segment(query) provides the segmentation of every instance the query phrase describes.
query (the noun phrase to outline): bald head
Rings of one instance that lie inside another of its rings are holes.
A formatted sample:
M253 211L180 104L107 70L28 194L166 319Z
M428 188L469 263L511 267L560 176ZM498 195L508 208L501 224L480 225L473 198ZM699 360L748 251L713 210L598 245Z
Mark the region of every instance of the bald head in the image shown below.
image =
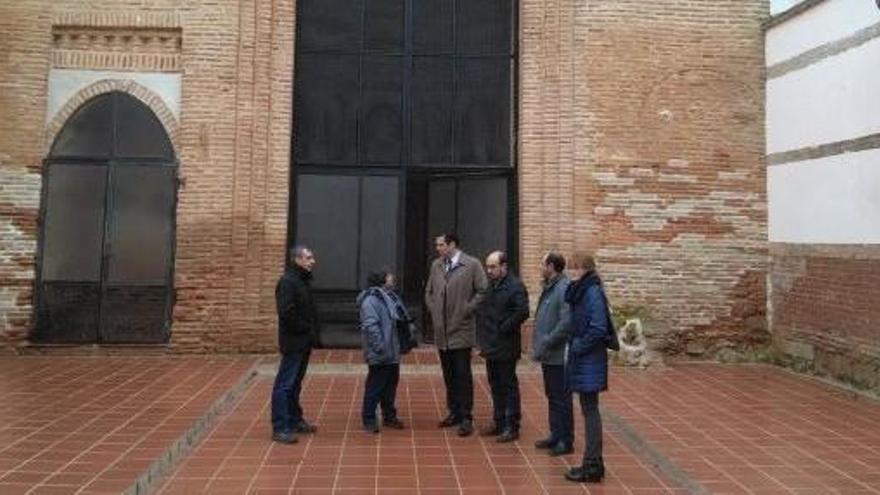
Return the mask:
M501 251L494 251L489 254L485 261L487 274L490 280L499 280L506 276L508 271L507 256L505 252Z

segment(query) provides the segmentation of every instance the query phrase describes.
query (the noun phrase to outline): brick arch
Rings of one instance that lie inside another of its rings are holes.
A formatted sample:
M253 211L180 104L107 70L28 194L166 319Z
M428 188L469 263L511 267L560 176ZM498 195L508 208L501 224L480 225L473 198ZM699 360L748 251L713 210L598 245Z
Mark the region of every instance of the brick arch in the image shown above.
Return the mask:
M161 97L149 89L133 80L121 79L105 79L96 82L84 88L71 97L52 119L47 126L44 145L45 155L49 153L58 134L69 119L84 103L99 95L117 91L125 93L132 96L145 105L153 112L161 123L168 136L174 150L175 157L179 157L179 123Z

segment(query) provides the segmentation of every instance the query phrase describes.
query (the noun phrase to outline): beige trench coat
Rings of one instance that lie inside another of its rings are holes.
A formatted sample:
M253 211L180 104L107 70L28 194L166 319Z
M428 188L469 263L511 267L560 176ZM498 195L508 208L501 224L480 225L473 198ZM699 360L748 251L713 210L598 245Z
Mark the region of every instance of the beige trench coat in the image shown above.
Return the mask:
M442 350L475 347L475 311L487 288L487 278L481 263L476 259L461 252L458 265L447 275L442 258L438 258L432 263L425 291L425 301L430 315L434 333L435 345Z

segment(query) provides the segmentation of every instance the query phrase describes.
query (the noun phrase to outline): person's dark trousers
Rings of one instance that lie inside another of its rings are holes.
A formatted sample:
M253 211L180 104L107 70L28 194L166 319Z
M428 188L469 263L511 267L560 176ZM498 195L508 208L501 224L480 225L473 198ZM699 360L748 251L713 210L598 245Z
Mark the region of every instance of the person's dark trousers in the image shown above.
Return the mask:
M447 407L451 415L458 420L468 419L472 421L473 397L473 381L471 367L471 348L440 350L440 358L446 390Z
M271 411L273 431L277 433L289 433L293 431L295 426L303 419L303 412L300 403L300 394L304 377L309 363L310 351L306 350L298 353L283 354L273 387Z
M562 442L572 446L574 425L572 398L571 392L566 390L564 376L564 365L556 365L542 364L542 370L545 394L548 401L548 414L552 443Z
M362 410L362 419L364 424L373 424L377 423L376 411L377 405L381 405L383 421L391 421L397 419L397 413L395 405L397 387L399 382L399 374L400 368L399 363L394 364L370 365L365 384L364 396Z
M580 393L580 400L581 407L585 420L586 442L586 449L583 460L584 465L601 460L602 456L602 427L600 414L598 406L598 392Z
M501 431L507 429L518 431L520 426L521 414L519 387L518 379L516 375L516 361L503 361L487 360L487 376L493 401L493 415L495 423Z

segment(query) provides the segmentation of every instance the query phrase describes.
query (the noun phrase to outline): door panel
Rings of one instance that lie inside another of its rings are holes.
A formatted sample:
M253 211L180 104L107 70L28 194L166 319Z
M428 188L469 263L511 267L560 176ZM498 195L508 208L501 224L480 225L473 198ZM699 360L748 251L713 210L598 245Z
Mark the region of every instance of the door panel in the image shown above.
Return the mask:
M396 273L398 264L397 260L398 250L397 234L398 226L398 177L364 177L361 203L360 274L359 283L362 287L369 272L381 269L388 269Z
M108 257L106 281L112 285L162 285L167 281L172 248L175 171L172 167L139 165L115 166L112 172L111 198L113 207L109 214L108 244L110 251Z
M355 290L357 286L356 274L357 270L357 258L356 254L358 221L357 215L358 183L357 177L345 177L325 175L301 175L298 180L297 223L297 243L309 246L315 254L317 261L314 271L314 288L321 289Z
M43 246L40 285L35 339L56 342L93 342L97 339L101 288L100 282L103 251L107 168L103 165L81 165L53 164L48 166L46 176L46 200L44 216Z
M45 247L42 260L42 280L47 281L63 281L96 282L100 281L102 250L104 239L105 201L107 168L103 165L68 165L54 164L49 166L47 176L47 197L44 221L44 231Z
M458 186L456 231L462 240L464 249L470 254L483 261L492 250L509 250L508 241L507 217L508 211L507 178L502 178L460 180Z
M507 178L503 177L489 178L447 179L434 180L429 183L427 221L429 234L428 245L428 258L435 256L433 245L435 236L440 233L453 232L459 236L464 251L482 260L490 252L497 249L508 250L508 203Z
M111 209L109 213L106 272L101 317L101 336L103 342L118 343L161 342L167 338L169 313L167 308L171 294L167 283L172 254L175 171L171 166L132 165L114 166L111 172Z

